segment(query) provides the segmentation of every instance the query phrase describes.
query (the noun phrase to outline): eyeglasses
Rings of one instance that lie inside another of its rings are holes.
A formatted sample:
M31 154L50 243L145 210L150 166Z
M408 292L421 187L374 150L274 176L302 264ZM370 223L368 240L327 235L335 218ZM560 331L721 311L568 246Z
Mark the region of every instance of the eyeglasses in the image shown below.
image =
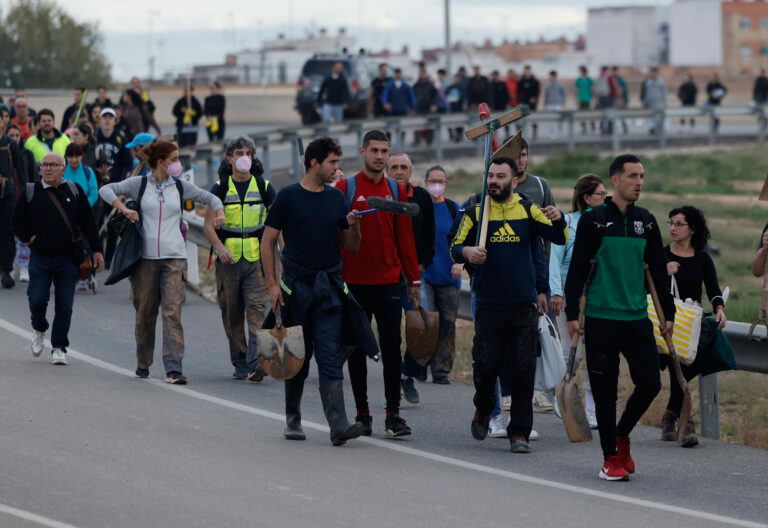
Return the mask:
M672 226L679 228L684 227L689 225L689 224L677 222L668 221L667 223L669 227L674 227Z
M601 191L603 192L595 192L590 194L593 196L598 196L602 198L604 198L607 196L607 192L605 191Z
M41 163L40 165L41 169L52 169L58 167L64 167L64 165L63 164L51 163Z

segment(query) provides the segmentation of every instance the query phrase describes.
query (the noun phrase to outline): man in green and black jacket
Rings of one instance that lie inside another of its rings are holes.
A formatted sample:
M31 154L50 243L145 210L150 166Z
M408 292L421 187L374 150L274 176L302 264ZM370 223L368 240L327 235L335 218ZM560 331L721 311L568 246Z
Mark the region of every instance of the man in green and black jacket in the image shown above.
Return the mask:
M666 267L660 230L655 217L648 211L633 204L639 199L645 171L637 156L626 154L616 158L610 166L610 176L615 192L602 206L585 211L579 221L572 259L565 286L566 308L570 335L584 333L588 374L595 400L599 433L605 461L599 477L605 480L627 480L636 467L630 455L629 434L661 388L658 353L647 311L647 298L644 270L648 263L668 322L664 332L671 332L675 309L673 300L667 288ZM625 356L635 387L618 424L615 419L620 350ZM591 258L597 261L595 274L588 293L583 327L578 321L579 298L589 270Z

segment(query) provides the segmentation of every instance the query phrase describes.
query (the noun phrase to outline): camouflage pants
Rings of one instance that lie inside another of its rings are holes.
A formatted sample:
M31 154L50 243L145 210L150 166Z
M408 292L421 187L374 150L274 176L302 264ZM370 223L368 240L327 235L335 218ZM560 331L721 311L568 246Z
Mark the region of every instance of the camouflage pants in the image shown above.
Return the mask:
M216 263L216 279L218 303L221 310L223 325L229 344L231 362L236 371L253 371L258 364L256 346L248 346L251 342L255 343L253 335L261 326L264 320L268 297L264 289L264 279L260 261L250 262L242 257L238 262L231 264ZM245 323L247 319L249 337L246 343Z
M181 373L184 350L184 338L181 320L181 310L186 288L186 276L187 260L176 259L141 259L133 274L132 292L136 316L135 334L137 346L137 367L148 369L153 361L155 342L155 329L159 308L162 307L163 336L163 361L166 373L175 372Z

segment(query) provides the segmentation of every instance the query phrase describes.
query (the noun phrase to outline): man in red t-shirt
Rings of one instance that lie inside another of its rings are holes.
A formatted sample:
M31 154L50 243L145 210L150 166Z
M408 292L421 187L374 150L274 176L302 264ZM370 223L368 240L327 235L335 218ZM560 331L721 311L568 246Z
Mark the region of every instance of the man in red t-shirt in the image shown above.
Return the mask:
M411 431L399 414L401 325L402 309L400 289L401 276L405 275L408 287L408 298L412 302L420 298L420 277L411 219L407 216L380 212L361 216L360 221L362 240L359 250L354 254L342 248L343 277L354 296L364 309L369 319L376 316L383 367L386 403L385 435L393 437L409 435ZM355 176L338 181L335 186L349 199L350 207L362 212L369 209L366 199L375 196L407 202L407 194L402 185L384 175L387 158L390 152L388 138L383 131L373 130L365 134L360 152L364 165L362 171ZM372 433L372 421L367 398L367 373L366 356L357 350L350 358L348 367L357 409L357 420L364 425L366 436Z

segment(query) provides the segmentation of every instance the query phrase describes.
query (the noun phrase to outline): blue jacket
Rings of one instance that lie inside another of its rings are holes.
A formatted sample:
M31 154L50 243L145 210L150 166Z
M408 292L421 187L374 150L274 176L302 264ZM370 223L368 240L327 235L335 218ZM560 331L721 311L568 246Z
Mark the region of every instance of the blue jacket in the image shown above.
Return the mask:
M411 86L405 80L401 81L401 86L397 88L395 80L392 80L385 88L382 94L382 105L389 103L392 105L388 112L392 115L405 115L411 110L415 109L417 105L415 95Z
M557 295L564 297L564 286L571 260L573 247L575 241L578 222L581 216L581 212L576 211L566 215L566 220L569 230L569 236L565 245L552 245L549 266L549 278L551 294L553 296Z
M63 179L77 183L83 189L86 196L91 207L95 205L99 198L98 191L98 185L93 170L81 163L74 172L69 164L67 164L63 177Z

